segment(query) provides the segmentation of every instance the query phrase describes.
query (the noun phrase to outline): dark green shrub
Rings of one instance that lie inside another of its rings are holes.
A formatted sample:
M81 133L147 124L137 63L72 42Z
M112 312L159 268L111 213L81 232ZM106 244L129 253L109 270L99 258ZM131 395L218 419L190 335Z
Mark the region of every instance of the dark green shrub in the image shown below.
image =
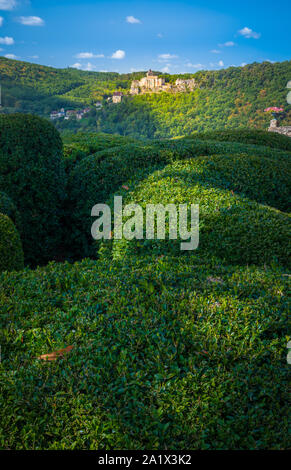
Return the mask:
M16 228L10 218L4 214L0 213L0 272L7 271L14 271L23 269L24 265L23 253L22 246L19 234Z
M64 162L66 174L69 174L74 166L80 161L88 156L87 152L86 152L80 148L77 144L65 144L64 147Z
M16 204L21 216L22 227L21 231L26 262L34 265L45 262L56 257L59 243L61 238L61 229L60 225L61 207L64 196L64 188L65 180L62 156L62 142L58 133L52 124L45 120L34 116L17 114L13 115L0 115L0 190L5 192Z
M82 160L72 171L69 178L68 185L69 202L67 210L69 217L71 233L70 245L73 247L75 252L74 257L80 258L88 256L96 256L95 250L91 234L91 228L92 222L91 213L92 207L96 204L106 202L110 195L120 188L122 183L132 177L134 183L138 177L137 172L142 169L147 169L147 174L155 169L157 165L163 163L163 156L159 150L153 150L150 146L144 147L133 144L129 144L121 147L117 147L97 153Z
M221 154L225 156L229 154L231 159L233 155L245 153L254 159L258 156L270 158L270 161L265 161L266 169L262 172L270 178L268 189L259 196L259 183L253 183L256 187L256 197L254 197L254 191L249 195L257 200L285 209L288 203L288 189L287 172L284 174L289 156L286 152L266 147L228 142L196 141L192 139L178 139L180 140L164 141L147 145L138 145L130 144L105 150L82 160L73 170L70 176L68 186L69 202L67 212L71 214L68 220L71 234L69 238L71 247L75 247L75 258L81 258L87 256L94 256L94 249L90 229L92 222L90 215L92 207L98 203L104 203L122 184L131 179L130 186L134 187L137 181L154 171L157 166L161 167L172 162L205 155ZM253 173L261 183L263 178L259 170L261 163L257 161L257 172ZM278 159L278 168L271 174L272 165L277 166ZM238 187L243 192L242 185L238 179ZM247 171L242 166L241 175ZM282 182L282 188L278 187ZM246 158L242 157L246 163ZM246 165L250 167L250 162Z
M78 132L77 134L73 134L64 138L65 145L71 146L84 152L88 156L99 151L106 150L106 149L135 142L135 140L131 138L118 135L107 134L103 133L86 133Z
M291 153L283 150L272 148L266 146L235 142L204 140L195 139L187 137L180 139L160 141L152 144L152 147L163 152L172 152L172 160L192 158L198 156L212 155L216 154L227 155L245 154L253 156L255 155L268 158L279 159L285 158L290 160L291 156Z
M192 183L195 181L205 183L205 180L210 187L226 189L244 195L255 201L268 205L283 211L287 211L290 209L291 193L291 164L286 159L276 160L259 156L252 156L251 155L220 155L204 157L198 157L195 162L196 173L192 172Z
M200 140L210 140L231 142L235 142L259 145L284 150L291 152L291 139L288 137L277 133L260 130L251 129L245 128L240 129L225 129L202 133L193 134L193 138Z
M12 221L18 230L20 233L21 231L21 220L20 215L15 205L11 199L5 193L1 192L0 193L0 213L7 215Z
M193 256L130 257L119 262L98 262L87 260L73 265L52 263L44 268L0 276L0 326L2 357L0 380L2 395L0 411L0 445L2 449L17 450L65 449L69 450L136 449L201 450L286 449L290 447L288 431L290 408L288 399L290 368L286 360L286 345L290 336L288 325L288 279L281 267L227 266L209 256L201 259ZM74 344L74 350L65 358L49 364L36 358L43 354L61 349Z
M87 156L101 152L108 149L126 145L130 143L134 143L134 140L130 138L117 135L113 135L101 133L92 134L90 133L80 133L70 135L65 137L64 152L66 174L69 174L70 172L77 163Z
M166 204L170 203L179 204L200 204L200 242L198 250L191 252L193 256L215 256L231 264L256 264L260 265L274 261L279 262L284 265L289 265L291 220L289 216L267 206L263 206L245 197L232 193L228 181L219 180L218 185L208 178L207 172L203 173L205 167L203 159L194 159L181 162L176 162L154 173L135 187L123 203L138 203L145 209L146 204ZM168 253L185 256L185 252L180 251L181 240L173 241L166 237L166 241L154 240L114 240L113 245L113 258L124 258L126 254L139 255L150 253L161 255Z

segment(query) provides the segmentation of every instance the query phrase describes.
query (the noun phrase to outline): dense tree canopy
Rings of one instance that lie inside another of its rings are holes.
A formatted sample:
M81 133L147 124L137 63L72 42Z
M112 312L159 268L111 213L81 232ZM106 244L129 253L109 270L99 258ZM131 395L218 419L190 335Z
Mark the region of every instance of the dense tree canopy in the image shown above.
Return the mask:
M98 72L86 72L73 69L55 69L28 63L0 58L0 70L3 92L4 112L29 112L47 117L52 110L62 107L73 109L85 105L93 105L97 100L103 102L103 110L92 109L88 116L80 121L72 120L67 121L61 120L56 122L57 128L64 133L68 130L75 132L80 129L84 131L101 131L109 133L149 138L171 137L216 129L231 128L246 126L264 129L268 126L271 116L263 110L271 106L284 107L286 113L284 123L291 124L291 108L287 103L287 84L291 77L291 61L273 64L268 62L250 64L244 67L233 67L217 71L201 71L194 74L176 75L162 74L167 82L174 82L178 78L195 78L198 87L195 91L186 93L161 93L141 95L133 97L129 96L129 91L132 80L141 78L145 72L125 74ZM112 95L114 91L122 91L125 97L122 103L117 105L108 103L106 99Z

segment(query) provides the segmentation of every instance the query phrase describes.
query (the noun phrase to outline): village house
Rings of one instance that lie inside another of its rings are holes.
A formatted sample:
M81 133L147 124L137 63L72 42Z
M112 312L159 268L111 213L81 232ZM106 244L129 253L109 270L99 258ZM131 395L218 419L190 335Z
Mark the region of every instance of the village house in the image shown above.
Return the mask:
M115 92L113 93L112 102L116 104L118 103L121 103L123 98L123 93L121 92Z
M60 111L52 111L50 115L50 118L53 120L65 117L65 111L63 107Z
M91 111L91 107L86 107L86 108L79 110L69 110L65 111L64 107L59 111L52 111L50 115L50 119L53 120L64 118L66 120L68 120L73 117L76 117L77 120L81 120L87 114Z
M67 110L66 113L66 119L68 119L73 116L76 115L76 110Z
M54 120L57 119L58 119L58 112L56 111L52 111L50 115L50 119Z

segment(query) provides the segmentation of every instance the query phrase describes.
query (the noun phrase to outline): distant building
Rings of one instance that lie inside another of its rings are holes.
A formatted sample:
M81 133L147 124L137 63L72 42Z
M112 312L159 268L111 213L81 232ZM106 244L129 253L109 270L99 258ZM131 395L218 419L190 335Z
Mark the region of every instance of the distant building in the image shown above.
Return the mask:
M57 119L58 119L59 115L60 114L56 111L52 111L50 115L50 119L54 120Z
M177 79L174 86L170 83L166 83L164 77L159 77L152 72L152 70L148 70L147 75L140 80L136 80L132 81L130 92L131 95L136 95L146 93L155 93L163 91L166 92L174 92L172 93L182 92L193 91L197 86L195 79L191 79L185 80L181 79Z
M83 118L84 114L84 112L82 111L78 111L76 114L76 118L77 120L81 120Z
M51 120L54 120L64 118L65 120L69 120L74 117L78 120L81 120L86 114L90 113L91 109L94 109L90 107L85 107L87 108L76 110L67 110L66 112L64 108L62 108L58 111L52 111L50 115Z
M146 75L146 77L142 78L139 83L139 84L142 88L151 89L159 88L165 85L165 80L164 78L160 78L151 71L153 70L149 70Z
M156 92L164 89L169 87L165 84L165 79L159 77L152 72L152 70L149 70L146 75L145 77L144 77L140 80L134 80L131 85L130 94L132 95L136 95L140 93L141 92Z
M116 104L118 103L121 103L123 98L123 93L121 92L115 92L113 93L112 102Z
M76 113L76 111L74 110L67 110L66 113L66 117L69 118L75 115Z

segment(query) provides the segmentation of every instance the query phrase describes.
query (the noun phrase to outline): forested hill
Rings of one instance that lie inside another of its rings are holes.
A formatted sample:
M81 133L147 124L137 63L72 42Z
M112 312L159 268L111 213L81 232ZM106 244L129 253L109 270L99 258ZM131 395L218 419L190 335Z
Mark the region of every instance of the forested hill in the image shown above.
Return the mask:
M48 117L51 111L60 107L70 108L85 105L93 105L97 100L104 101L102 111L92 111L88 119L84 119L79 123L72 121L58 121L57 126L60 130L78 130L79 128L140 137L171 137L201 131L231 127L248 127L267 128L271 116L263 112L265 108L271 106L284 107L286 114L284 125L291 125L291 107L287 103L287 84L291 79L291 61L273 64L269 62L251 64L244 67L233 67L217 71L200 71L194 74L180 75L164 75L166 81L174 82L178 78L194 78L199 86L194 92L173 94L174 93L148 94L134 97L126 96L121 104L114 105L106 103L106 98L116 91L122 91L127 96L132 79L140 79L145 72L126 74L81 71L70 68L66 69L57 69L23 62L0 58L0 73L2 89L2 103L6 112L15 111L28 112Z
M0 75L2 87L2 104L7 108L16 108L22 111L33 112L44 115L48 114L57 106L89 104L106 96L112 95L113 91L127 89L130 85L132 79L130 75L122 75L112 72L105 73L101 72L91 72L81 71L71 68L63 69L59 69L18 61L7 59L0 56Z

